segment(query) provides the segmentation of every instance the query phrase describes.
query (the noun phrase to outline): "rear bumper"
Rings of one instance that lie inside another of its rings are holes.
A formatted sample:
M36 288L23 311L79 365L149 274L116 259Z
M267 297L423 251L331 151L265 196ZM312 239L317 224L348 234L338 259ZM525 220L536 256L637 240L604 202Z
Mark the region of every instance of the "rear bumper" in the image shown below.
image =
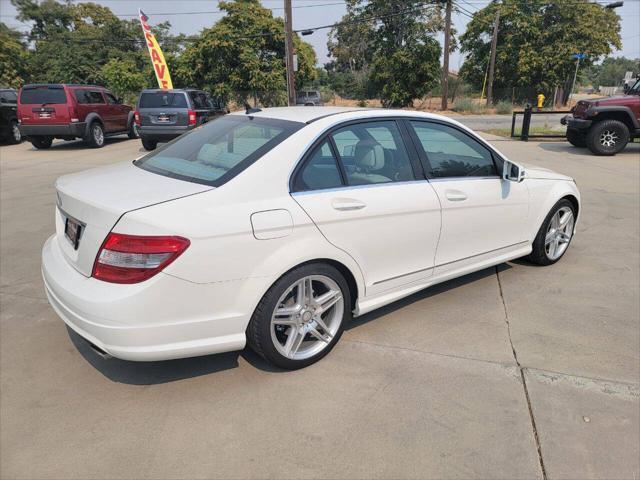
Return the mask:
M197 284L162 273L142 283L130 285L113 284L85 277L75 270L64 257L55 235L48 239L43 248L42 257L42 271L45 288L49 303L66 324L82 337L114 357L127 360L140 361L164 360L204 355L243 349L246 341L245 332L252 311L241 312L237 307L241 281ZM245 309L254 309L246 301Z
M577 130L588 130L592 124L592 120L577 118L572 115L567 115L561 119L561 124L565 125L570 128Z
M161 141L167 141L177 137L186 132L194 128L194 126L139 126L138 131L139 135L144 138Z
M77 122L77 123L54 125L31 125L19 124L19 130L23 136L32 136L75 137L84 137L86 132L86 122Z

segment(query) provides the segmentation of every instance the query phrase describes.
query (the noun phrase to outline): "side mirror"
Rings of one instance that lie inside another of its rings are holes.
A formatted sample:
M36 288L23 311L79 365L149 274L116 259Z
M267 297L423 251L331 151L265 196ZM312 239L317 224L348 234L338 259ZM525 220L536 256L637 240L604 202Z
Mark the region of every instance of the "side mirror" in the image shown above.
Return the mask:
M118 98L120 97L116 98L116 104L122 104L123 102L122 98Z
M520 183L524 180L525 176L525 172L524 168L514 163L505 160L503 168L503 179L507 181L511 181Z

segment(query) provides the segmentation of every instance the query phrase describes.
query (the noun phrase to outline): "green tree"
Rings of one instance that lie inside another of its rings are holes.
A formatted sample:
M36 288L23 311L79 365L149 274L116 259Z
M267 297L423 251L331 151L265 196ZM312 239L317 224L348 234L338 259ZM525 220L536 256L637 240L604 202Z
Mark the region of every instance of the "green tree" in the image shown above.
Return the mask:
M16 30L12 29L0 22L0 43L2 47L0 50L0 86L7 86L17 88L21 86L28 77L28 60L29 56L28 51L22 40L21 34Z
M379 95L385 107L404 107L410 105L414 99L423 96L437 84L440 70L439 64L441 51L440 45L434 37L443 27L441 4L428 4L415 0L347 0L348 13L331 33L328 46L334 62L326 65L328 70L343 74L340 80L358 84L369 94Z
M511 96L513 91L520 97L532 97L540 91L552 96L555 87L569 87L575 67L575 61L571 55L578 53L587 54L581 65L587 67L600 57L621 46L619 17L615 12L584 0L575 0L569 5L563 0L550 0L543 2L535 2L528 0L495 0L475 14L461 38L461 51L467 55L460 72L461 76L479 90L483 87L489 59L494 18L499 9L500 14L494 82L495 98Z
M29 38L33 46L29 58L30 80L38 82L53 82L95 84L103 84L117 91L119 95L131 97L143 87L156 85L155 77L138 19L126 20L119 19L109 8L93 3L62 3L52 0L37 1L33 0L11 0L18 12L18 20L32 22ZM166 22L154 27L154 32L163 49L171 74L184 36L173 37L169 32L170 24ZM124 78L117 78L120 73Z
M133 59L121 59L113 58L100 68L100 76L104 81L104 85L120 97L124 97L127 103L135 103L135 98L134 94L140 91L147 86L147 76L141 71L136 63Z
M279 18L274 18L270 10L263 7L258 0L220 1L219 8L227 14L213 26L202 31L199 37L186 48L180 59L180 73L191 85L207 89L224 98L233 98L243 103L252 98L264 104L272 105L286 101L284 22ZM315 54L311 46L300 40L296 35L294 39L294 46L298 59L298 70L296 74L296 86L300 87L312 81L315 76Z
M586 75L587 81L591 83L594 87L605 86L614 86L621 85L626 72L631 71L636 78L640 73L640 59L630 59L623 57L606 57L600 64L596 64L586 71Z

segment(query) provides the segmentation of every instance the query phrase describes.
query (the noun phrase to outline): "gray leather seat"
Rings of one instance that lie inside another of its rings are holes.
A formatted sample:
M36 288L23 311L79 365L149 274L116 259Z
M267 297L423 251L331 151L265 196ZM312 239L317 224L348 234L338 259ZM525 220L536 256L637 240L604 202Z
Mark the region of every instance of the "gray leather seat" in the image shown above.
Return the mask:
M385 166L385 154L384 149L377 141L370 139L365 140L360 140L356 145L354 157L354 161L356 170L349 175L350 183L355 185L383 183L393 181L388 177L379 173Z

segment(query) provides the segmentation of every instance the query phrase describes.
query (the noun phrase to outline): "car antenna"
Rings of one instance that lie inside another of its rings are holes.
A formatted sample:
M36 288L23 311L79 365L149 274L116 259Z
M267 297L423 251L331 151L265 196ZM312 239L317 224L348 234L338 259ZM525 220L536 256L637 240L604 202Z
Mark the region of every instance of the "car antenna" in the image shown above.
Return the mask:
M259 108L254 108L249 105L249 103L245 103L245 112L247 115L253 113L261 112L262 110Z

